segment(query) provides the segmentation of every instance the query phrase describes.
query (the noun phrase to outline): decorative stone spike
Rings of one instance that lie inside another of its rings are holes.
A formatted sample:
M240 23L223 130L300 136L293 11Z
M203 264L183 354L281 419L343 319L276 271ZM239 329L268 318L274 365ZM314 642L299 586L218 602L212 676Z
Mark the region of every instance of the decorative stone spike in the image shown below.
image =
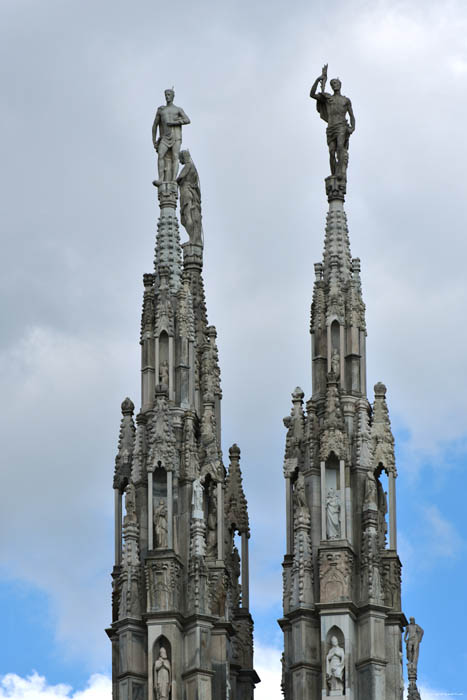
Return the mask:
M249 521L248 516L247 503L243 489L240 465L240 448L235 444L229 449L230 463L228 474L226 481L225 500L225 517L227 525L231 530L236 529L240 534L244 533L249 536Z
M120 428L118 451L115 462L114 483L114 488L122 489L124 482L129 480L134 446L135 434L135 428L133 419L134 409L134 405L130 398L126 397L121 405L122 416Z

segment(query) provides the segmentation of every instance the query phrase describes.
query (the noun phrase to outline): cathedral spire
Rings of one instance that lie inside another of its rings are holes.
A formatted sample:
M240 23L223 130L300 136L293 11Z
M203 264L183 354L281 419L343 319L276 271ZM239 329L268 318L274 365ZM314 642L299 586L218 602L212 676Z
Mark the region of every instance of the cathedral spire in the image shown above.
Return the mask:
M329 696L360 700L401 700L401 632L405 621L400 602L400 561L397 554L394 445L383 383L376 384L373 412L366 396L366 323L360 276L360 259L351 257L348 226L344 206L346 192L349 139L356 125L350 100L342 94L340 79L329 81L334 94L326 93L327 65L311 87L310 96L317 101L317 110L328 125L326 131L331 173L325 180L329 210L327 214L323 260L316 263L310 328L312 339L312 397L306 404L307 413L295 411L283 421L287 428L285 463L287 548L283 564L284 590L283 617L279 622L284 633L283 684L285 700L316 700ZM381 473L386 472L389 489L389 505ZM387 511L390 536L387 542Z
M157 189L160 212L156 242L154 273L145 274L140 338L141 350L141 408L133 423L134 404L127 398L123 403L119 445L115 471L115 565L113 571L113 621L108 633L113 645L113 700L252 699L254 687L259 680L253 669L252 623L248 599L248 551L249 523L239 464L240 450L232 448L229 479L222 460L221 439L221 390L216 328L208 323L202 275L204 242L202 226L200 181L189 151L181 149L182 126L190 122L184 111L173 103L174 90L165 90L166 104L157 110L152 137L158 156L158 179L153 182ZM180 199L180 220L190 239L181 245L176 208ZM241 534L241 553L235 545L235 533ZM122 496L125 492L126 514L122 523Z

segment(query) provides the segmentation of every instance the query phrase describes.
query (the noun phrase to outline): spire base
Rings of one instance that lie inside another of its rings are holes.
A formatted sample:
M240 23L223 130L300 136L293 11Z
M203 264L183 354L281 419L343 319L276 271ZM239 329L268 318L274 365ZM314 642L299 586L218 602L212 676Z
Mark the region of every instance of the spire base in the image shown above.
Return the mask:
M185 270L192 269L199 269L201 272L203 265L203 245L195 244L187 242L182 245L183 252L184 266Z
M174 209L176 208L177 201L178 197L178 186L176 182L169 182L161 182L158 186L158 196L160 208L170 207Z
M346 189L346 185L347 183L346 178L339 178L334 175L332 175L325 178L325 182L326 194L329 202L336 200L345 201Z

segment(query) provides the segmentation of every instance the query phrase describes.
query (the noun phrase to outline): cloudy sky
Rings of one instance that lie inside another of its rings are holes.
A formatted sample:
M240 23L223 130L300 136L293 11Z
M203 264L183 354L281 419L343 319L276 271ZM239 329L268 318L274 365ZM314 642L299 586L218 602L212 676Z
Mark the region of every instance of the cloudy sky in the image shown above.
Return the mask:
M257 700L279 700L281 562L284 544L282 459L284 440L282 417L290 411L290 393L297 384L311 395L309 319L314 263L321 259L326 208L323 180L328 170L324 126L307 94L324 61L343 81L343 92L352 99L358 127L351 140L347 210L353 255L361 258L368 327L368 386L385 381L398 451L398 517L404 610L425 628L418 673L426 700L441 694L467 694L465 625L467 442L466 276L467 232L465 115L467 111L467 7L464 0L431 1L361 0L178 2L103 0L2 0L0 14L2 166L2 319L0 378L4 407L1 430L3 499L0 511L0 601L5 626L0 649L0 698L109 700L110 645L104 631L110 620L110 573L112 565L112 476L122 398L128 395L139 402L139 325L143 273L152 271L157 213L154 179L156 162L151 140L152 119L166 87L175 85L176 101L192 119L183 134L201 176L205 241L205 280L210 322L218 328L223 387L223 450L235 440L240 446L252 527L251 574L257 669L263 680Z

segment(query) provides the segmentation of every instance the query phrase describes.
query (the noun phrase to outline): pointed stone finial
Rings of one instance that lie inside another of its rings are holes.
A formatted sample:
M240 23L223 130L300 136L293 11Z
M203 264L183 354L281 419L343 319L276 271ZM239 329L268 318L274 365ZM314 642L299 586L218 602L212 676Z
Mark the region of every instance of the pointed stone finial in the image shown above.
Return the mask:
M234 443L229 449L230 462L229 469L226 481L225 494L225 509L226 521L231 530L236 530L240 534L245 533L249 538L249 522L246 498L243 489L240 465L240 448Z
M152 273L144 273L143 276L143 283L145 290L148 290L153 287L155 279L155 275Z
M239 460L240 458L241 451L237 444L234 443L229 449L229 455L231 459L232 460Z
M135 407L134 404L129 397L126 397L123 401L121 405L121 410L123 415L133 415Z
M375 397L381 398L386 396L387 388L382 382L379 382L375 384L374 389Z
M297 401L302 401L304 397L304 392L298 385L292 393L292 399L294 402Z

